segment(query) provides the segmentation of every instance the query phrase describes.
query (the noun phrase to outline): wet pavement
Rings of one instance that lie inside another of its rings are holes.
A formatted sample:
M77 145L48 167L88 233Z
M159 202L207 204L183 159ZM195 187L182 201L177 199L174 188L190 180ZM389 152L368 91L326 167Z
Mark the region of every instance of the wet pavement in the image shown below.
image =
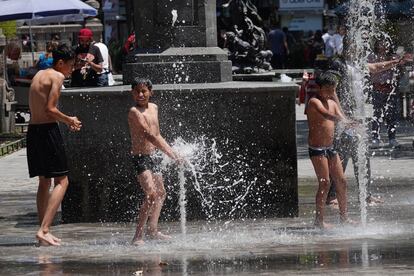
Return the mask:
M298 154L300 210L298 218L210 222L200 221L187 223L187 235L181 235L179 222L161 223L161 230L170 233L174 240L167 242L148 241L144 246L138 248L130 245L135 225L131 223L107 224L59 224L57 218L53 233L63 238L63 246L55 248L40 248L35 246L34 234L37 229L37 223L35 199L37 185L36 180L28 178L25 149L0 159L0 275L273 275L277 274L290 275L340 274L347 275L359 274L366 275L414 275L414 169L414 156L411 145L414 134L412 126L405 124L406 129L400 132L399 137L403 146L395 156L379 154L372 157L373 193L384 199L386 203L368 208L368 225L355 227L338 225L337 211L328 207L328 221L337 225L334 229L327 231L316 230L312 225L314 214L314 200L316 181L311 164L306 154L306 122L298 115ZM349 187L350 216L354 218L359 218L358 196L351 169L347 172Z

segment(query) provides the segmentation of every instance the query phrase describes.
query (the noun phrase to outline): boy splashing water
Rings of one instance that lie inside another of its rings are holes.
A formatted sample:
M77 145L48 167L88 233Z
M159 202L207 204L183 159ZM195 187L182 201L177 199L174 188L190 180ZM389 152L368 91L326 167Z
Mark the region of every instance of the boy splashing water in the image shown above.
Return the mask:
M152 84L150 80L136 78L132 83L132 88L131 92L136 105L129 110L128 119L132 145L131 149L132 157L137 176L138 181L145 194L145 199L140 208L135 236L131 243L135 245L140 245L144 244L143 238L144 232L144 226L149 218L148 235L151 239L159 239L161 240L170 239L171 237L158 232L158 221L163 203L165 199L166 195L162 176L159 171L159 167L161 160L155 156L156 150L160 150L173 160L178 164L183 164L182 160L172 149L160 134L157 105L149 102L152 93Z
M347 217L347 185L339 157L333 146L335 123L342 121L347 123L347 120L340 109L336 94L337 79L335 75L329 72L321 73L317 78L316 81L320 88L319 93L310 99L306 109L309 127L309 135L308 139L309 147L309 154L319 183L319 187L316 196L316 213L315 226L325 229L333 226L324 222L324 208L330 185L330 175L336 183L338 205L339 203L340 218L342 223L355 223Z

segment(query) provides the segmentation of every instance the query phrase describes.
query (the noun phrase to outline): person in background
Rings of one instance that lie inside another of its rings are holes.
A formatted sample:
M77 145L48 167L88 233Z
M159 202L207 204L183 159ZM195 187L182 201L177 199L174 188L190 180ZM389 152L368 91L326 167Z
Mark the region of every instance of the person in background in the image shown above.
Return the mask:
M123 51L124 55L127 55L136 48L137 48L136 37L135 39L135 34L136 33L132 32L125 43L123 47Z
M309 58L310 63L311 67L314 67L315 65L315 61L318 56L319 55L323 55L324 53L325 46L324 42L322 38L322 32L319 30L317 30L314 35L310 49Z
M72 73L72 77L71 86L74 87L98 86L101 84L98 80L98 73L101 73L103 70L103 58L99 48L93 44L93 33L89 28L85 28L80 30L78 38L79 38L79 44L75 50L76 57L75 68L74 72Z
M342 55L343 49L343 40L346 33L346 29L345 26L341 26L343 25L337 27L337 33L334 34L332 38L333 51L333 55Z
M97 86L107 86L109 85L109 81L108 77L111 71L111 59L109 54L108 47L102 42L98 42L93 44L97 47L98 47L101 53L103 59L103 63L102 64L103 68L102 72L98 73L97 74Z
M268 39L270 47L271 50L273 54L271 62L272 67L275 69L284 69L286 66L286 59L289 54L289 50L287 40L287 38L285 34L280 28L280 23L276 23L271 30L268 35Z
M330 29L327 32L321 36L324 41L325 45L325 56L328 58L334 56L334 48L335 50L334 41L334 37L333 39L335 33L334 30Z
M288 27L283 27L282 30L285 34L287 42L288 48L289 49L291 50L296 48L297 42L295 38L291 32L289 31ZM289 54L287 57L287 66L290 66L291 64L291 57Z
M18 38L16 37L11 39L10 40L7 44L4 50L6 57L7 75L9 83L13 84L16 76L19 76L19 71L20 67L18 62L21 57L21 49L18 43Z
M397 90L397 81L398 69L397 65L406 63L404 57L398 57L392 54L390 42L385 39L376 39L374 46L374 53L368 57L368 67L370 74L372 85L372 102L374 111L372 121L372 135L371 148L378 148L380 145L380 125L382 121L386 122L387 126L389 146L394 148L399 146L396 136L397 125L400 100Z
M39 60L36 62L35 67L40 70L42 70L50 68L53 66L53 57L52 52L57 48L58 44L55 42L48 42L46 45L46 53L43 53L39 55Z

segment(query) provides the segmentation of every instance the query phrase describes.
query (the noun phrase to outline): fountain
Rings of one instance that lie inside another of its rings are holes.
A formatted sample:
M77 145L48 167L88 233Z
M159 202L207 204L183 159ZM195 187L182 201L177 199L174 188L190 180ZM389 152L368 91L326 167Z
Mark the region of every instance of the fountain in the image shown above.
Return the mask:
M162 213L162 219L175 220L179 218L180 204L188 219L227 219L231 218L294 216L298 215L295 107L297 85L259 82L231 82L231 64L227 59L224 51L216 47L215 1L137 1L135 27L141 45L148 54L136 53L128 59L124 76L126 84L133 76L148 77L155 81L153 101L160 106L160 127L164 137L171 142L179 138L191 144L201 139L210 153L214 147L222 155L215 174L202 174L205 180L198 189L196 179L190 171L179 177L185 177L185 199L178 196L178 173L173 167L166 176L167 198ZM130 94L130 85L115 87L75 89L66 89L61 95L61 107L64 112L77 115L85 125L80 133L69 133L67 129L62 129L67 148L70 167L70 186L62 206L62 217L64 222L92 221L128 221L135 220L138 203L142 195L135 178L129 156L130 142L126 115L133 104ZM207 159L204 170L211 172L216 165ZM203 200L203 192L208 193L209 199Z

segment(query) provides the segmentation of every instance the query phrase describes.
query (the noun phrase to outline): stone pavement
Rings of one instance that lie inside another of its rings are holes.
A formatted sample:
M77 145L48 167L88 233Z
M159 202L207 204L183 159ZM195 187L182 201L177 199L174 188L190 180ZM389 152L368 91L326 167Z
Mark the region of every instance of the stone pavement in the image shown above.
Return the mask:
M37 228L36 201L37 180L28 178L25 149L0 159L0 275L161 275L163 271L169 275L250 275L254 273L269 273L273 275L280 272L286 275L309 274L349 275L362 272L372 275L414 275L414 214L412 210L414 203L413 181L414 177L414 160L410 144L414 136L413 128L407 124L399 134L404 153L392 158L383 155L372 157L373 175L374 179L373 188L386 199L386 203L369 209L369 224L367 228L338 227L330 232L320 232L312 228L315 189L317 185L312 166L306 152L307 125L302 105L297 108L298 142L298 162L300 213L299 217L268 220L246 220L222 223L208 222L188 222L187 236L180 234L180 224L174 222L161 223L161 229L173 234L174 240L170 243L149 242L141 249L127 245L133 234L134 224L84 223L56 225L55 234L63 238L66 243L60 248L34 248L34 234ZM347 173L350 179L350 217L358 217L359 206L351 169ZM337 218L337 210L327 209L328 220L333 221Z

